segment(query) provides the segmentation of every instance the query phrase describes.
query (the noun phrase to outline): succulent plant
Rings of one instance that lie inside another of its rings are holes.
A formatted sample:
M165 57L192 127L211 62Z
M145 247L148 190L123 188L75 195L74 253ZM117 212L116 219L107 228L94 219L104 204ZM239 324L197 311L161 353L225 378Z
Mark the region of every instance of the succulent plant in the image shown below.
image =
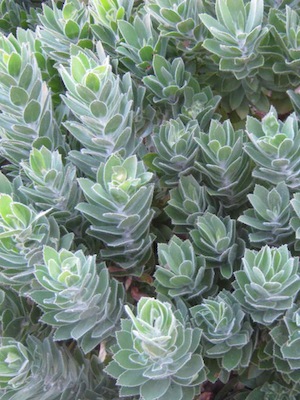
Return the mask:
M109 54L115 55L117 43L120 38L118 30L118 22L121 20L128 20L132 12L134 0L109 0L104 2L101 0L89 0L90 11L94 21L91 25L94 37L102 42L106 50Z
M37 34L37 32L29 29L22 29L18 28L15 37L20 46L24 45L29 46L30 52L32 52L36 59L38 67L41 73L42 80L46 83L51 95L54 108L61 104L61 100L59 96L66 90L64 86L57 70L55 67L55 61L43 50L41 41ZM55 112L53 114L55 117L58 124L60 123L58 116ZM31 11L36 9L30 8Z
M63 99L65 103L72 111L79 121L70 120L64 123L66 127L81 145L81 150L72 150L69 154L69 159L83 172L94 179L100 163L106 161L113 152L118 152L125 157L133 154L138 142L135 137L135 132L133 128L133 92L132 81L128 73L121 79L113 73L108 58L100 59L94 55L78 50L77 54L71 56L71 69L62 66L59 71L67 88L67 92Z
M210 295L215 293L217 288L213 283L214 277L214 273L212 269L206 269L205 259L196 255L191 242L188 240L183 241L176 236L173 236L168 244L158 243L158 257L159 265L156 266L156 270L154 276L155 280L154 283L157 292L167 295L170 298L179 297L187 299L190 302L197 301L204 296Z
M211 33L212 37L205 40L203 44L204 48L216 55L215 59L219 61L219 67L220 71L231 71L238 80L243 79L249 76L253 77L257 72L258 68L263 65L264 59L262 55L258 52L258 47L262 39L268 32L268 27L262 27L264 6L263 0L251 0L247 7L243 0L233 2L229 0L216 0L215 5L216 19L204 12L199 15L201 21Z
M236 132L228 119L223 124L213 119L210 125L208 134L203 132L195 139L199 147L199 162L197 159L194 166L199 169L207 186L210 195L219 198L227 209L234 209L240 206L247 201L247 195L253 186L251 175L252 165L249 157L243 152L243 144L245 141L244 133L241 129Z
M14 388L16 389L24 383L30 374L30 364L28 352L25 346L11 338L5 337L0 339L0 386L2 390L6 388Z
M299 342L300 338L299 331L300 321L299 304L293 304L291 308L286 311L286 313L278 324L271 329L270 334L272 340L266 345L265 352L272 358L277 371L278 371L285 377L295 382L299 382L300 374L300 367Z
M299 262L298 257L292 257L287 245L284 245L277 248L275 247L264 246L261 250L257 251L246 249L244 257L242 260L243 266L240 271L235 272L235 279L233 286L235 290L233 294L244 310L248 312L254 321L266 326L270 326L284 314L293 304L300 289Z
M19 189L34 203L37 210L49 211L57 220L62 223L71 218L75 217L74 209L77 204L81 194L76 179L76 167L70 163L63 165L62 157L58 151L52 152L44 146L40 149L33 148L30 153L29 160L21 163L22 169L29 181L26 185L23 186Z
M88 203L79 203L76 207L92 224L88 230L88 234L99 239L105 244L105 248L101 252L102 258L116 262L121 268L134 270L138 275L142 273L145 263L150 259L153 236L149 234L150 224L154 211L150 209L153 195L153 185L148 183L152 178L152 174L146 171L142 162L137 161L136 156L131 156L123 160L118 154L113 154L105 164L101 164L97 173L97 183L85 178L79 178L79 183Z
M86 257L81 250L74 253L63 249L59 252L45 245L43 253L43 264L36 264L34 273L38 284L33 283L32 288L28 294L39 306L44 313L40 320L55 328L54 340L64 340L74 338L86 354L111 334L119 320L122 311L121 307L124 300L124 291L120 283L109 277L109 273L104 263L97 265L93 256Z
M1 34L0 39L0 107L1 111L0 132L1 155L18 168L21 161L29 158L29 153L32 147L42 143L51 148L55 148L63 143L61 135L58 135L56 122L53 115L51 95L46 84L42 79L41 72L38 66L35 56L28 43L19 43L14 36L10 35L7 38Z
M178 183L178 186L170 191L170 198L166 207L165 210L167 214L171 219L174 226L174 232L180 234L186 233L194 227L197 217L202 215L206 212L214 213L217 209L216 202L212 199L210 197L205 186L201 186L191 174L187 176L181 176Z
M239 303L228 290L221 290L217 296L204 299L201 304L195 306L190 309L194 324L203 331L202 337L203 351L204 359L208 358L206 365L209 370L209 379L213 381L218 378L224 382L228 382L231 370L240 370L245 369L249 365L255 344L252 339L253 329L245 313L243 312Z
M202 89L196 87L194 88L190 86L185 89L184 94L184 101L181 108L180 118L183 122L187 122L190 120L197 120L199 124L200 129L205 131L211 122L212 118L216 119L220 118L218 114L216 114L216 110L221 100L221 96L217 95L214 95L210 87L208 85Z
M120 60L127 69L129 71L138 77L141 78L147 75L152 69L152 63L154 54L159 54L165 58L167 47L167 40L160 37L152 25L151 19L149 14L145 14L143 15L136 15L132 23L126 21L122 19L118 20L118 30L120 37L116 50L120 56Z
M183 96L184 90L187 86L191 77L191 75L185 68L182 58L176 58L171 62L170 62L160 55L156 54L153 58L153 75L149 75L143 78L143 83L150 91L154 95L153 100L154 103L162 103L166 105L170 105L173 110L173 118L176 118L178 113L178 102Z
M251 142L245 143L244 147L247 154L252 158L256 165L256 167L252 173L254 177L274 185L284 181L289 188L296 191L299 187L299 159L300 137L297 116L292 114L283 122L279 120L275 108L271 107L270 111L263 117L261 121L249 116L247 117L246 130Z
M176 40L176 45L181 51L190 52L196 52L200 51L201 43L204 39L206 31L204 30L199 18L198 14L206 10L204 2L189 0L185 1L181 0L172 1L168 0L146 0L146 10L159 24L158 28L162 36L166 37L170 37Z
M290 243L294 242L294 237L293 230L290 225L290 220L294 214L291 206L289 189L285 183L281 182L275 187L271 187L270 190L260 185L255 185L253 194L249 194L248 198L253 208L247 210L237 219L241 222L249 226L250 228L249 238L252 245L256 247L261 247L261 244L276 245L280 245L284 243Z
M61 237L58 226L54 219L49 219L45 216L45 212L37 213L36 211L22 203L13 201L12 197L7 194L0 194L0 258L1 262L0 275L0 283L6 284L20 291L22 287L26 288L30 283L33 278L34 263L41 259L43 246L47 244L54 247L62 246L68 248L72 242L73 238L71 234Z
M20 342L24 341L29 334L34 333L35 336L40 337L45 334L46 335L50 333L49 328L39 322L40 311L36 305L30 302L24 297L19 296L19 293L11 289L5 288L1 288L0 293L0 337L6 337L13 338Z
M219 0L211 3L215 9L215 16L211 11L199 14L201 21L209 31L211 35L204 39L203 47L212 54L210 61L204 67L203 83L210 85L218 93L222 95L222 105L228 114L235 110L240 119L244 119L249 112L249 105L253 104L258 110L265 111L269 108L270 102L262 82L260 74L265 65L265 55L261 48L261 42L267 37L269 29L264 20L264 0L252 0L245 3L244 0L233 2L229 0ZM270 71L273 66L269 65L264 74L270 79L275 74Z
M6 34L12 33L15 34L18 27L28 28L27 17L28 19L27 11L23 3L13 0L2 0L0 3L0 31Z
M96 384L92 377L92 369L91 362L86 359L78 351L76 355L71 353L65 345L60 346L52 341L51 336L41 341L34 337L29 336L25 345L11 338L0 338L0 395L2 400L16 400L21 398L25 400L46 400L59 399L72 400L70 399L80 400L89 391L94 391L94 396L96 396L95 388Z
M234 270L239 266L241 258L244 252L245 243L242 239L237 237L236 226L236 221L229 218L229 216L223 218L207 212L201 216L198 217L195 223L195 229L191 230L190 234L195 250L195 252L205 258L207 267L218 268L221 274L224 278L229 279L232 275Z
M51 0L51 7L46 4L43 4L43 13L39 15L40 24L38 28L38 35L42 43L43 49L51 58L60 63L64 63L67 62L70 56L70 48L73 43L83 48L87 48L91 49L93 47L93 43L91 39L89 14L85 5L79 0L66 0L63 5L62 9L59 8L54 0Z
M191 170L198 153L198 146L194 139L198 137L200 133L198 122L195 120L190 121L185 125L179 118L175 120L172 119L164 123L157 128L152 138L154 143L156 152L153 160L153 164L158 170L161 177L160 182L162 186L171 187L176 186L181 175L184 174L188 174Z
M273 71L278 75L288 75L289 87L297 87L300 83L300 75L298 71L300 62L299 41L299 32L300 21L298 13L288 5L286 5L285 9L281 10L272 9L269 14L269 21L272 26L271 33L280 49L281 51L276 52L277 59L273 66Z
M201 332L198 328L191 328L185 324L179 311L173 312L169 303L164 303L155 299L143 297L138 301L136 317L126 305L126 311L130 318L122 321L122 330L116 333L117 344L113 349L113 359L105 370L108 374L117 379L117 384L120 388L120 396L138 396L145 400L175 398L179 400L192 400L199 391L199 384L205 380L205 375L203 361L199 351L199 344Z

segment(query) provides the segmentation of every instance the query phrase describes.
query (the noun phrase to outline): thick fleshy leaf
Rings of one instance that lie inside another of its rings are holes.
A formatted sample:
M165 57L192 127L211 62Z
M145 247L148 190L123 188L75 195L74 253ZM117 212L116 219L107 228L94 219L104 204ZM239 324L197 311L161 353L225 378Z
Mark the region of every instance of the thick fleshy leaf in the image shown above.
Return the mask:
M148 400L157 399L162 397L162 399L164 395L168 389L171 383L171 378L166 378L168 379L162 379L157 382L158 381L155 382L151 380L149 380L142 385L140 391L140 393L143 398L143 399Z

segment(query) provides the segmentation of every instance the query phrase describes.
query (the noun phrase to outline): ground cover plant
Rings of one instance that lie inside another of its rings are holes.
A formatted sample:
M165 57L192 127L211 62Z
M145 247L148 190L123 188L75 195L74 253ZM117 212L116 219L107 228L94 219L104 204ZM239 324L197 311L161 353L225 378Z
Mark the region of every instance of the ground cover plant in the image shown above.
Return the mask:
M300 17L300 0L76 0L26 1L0 0L0 398L4 400L221 400L300 399Z

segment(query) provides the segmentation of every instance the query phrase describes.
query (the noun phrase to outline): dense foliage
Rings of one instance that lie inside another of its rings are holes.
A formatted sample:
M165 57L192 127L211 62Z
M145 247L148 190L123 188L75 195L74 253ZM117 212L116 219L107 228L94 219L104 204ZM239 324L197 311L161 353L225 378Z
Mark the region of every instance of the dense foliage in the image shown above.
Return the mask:
M0 0L0 398L4 400L140 400L196 400L202 391L204 398L219 400L300 400L300 32L300 0L69 0L27 1Z

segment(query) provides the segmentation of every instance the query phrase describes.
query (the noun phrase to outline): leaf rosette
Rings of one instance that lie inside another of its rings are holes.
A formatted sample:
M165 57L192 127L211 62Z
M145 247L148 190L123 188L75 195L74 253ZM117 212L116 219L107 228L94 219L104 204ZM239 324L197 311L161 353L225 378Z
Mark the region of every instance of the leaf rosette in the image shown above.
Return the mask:
M209 9L201 0L201 2L192 0L147 0L146 5L146 10L159 24L158 28L162 36L175 39L177 48L184 52L189 53L197 52L201 51L201 45L208 33L201 23L198 14Z
M119 155L115 154L110 157L106 163L100 165L97 175L97 182L81 178L79 182L88 203L81 203L76 207L92 224L88 230L89 234L103 241L106 247L101 252L103 258L112 260L125 269L135 269L135 273L140 274L145 262L147 262L151 254L151 247L154 235L149 234L150 225L154 212L151 208L153 193L153 185L148 183L152 178L152 174L146 171L142 162L138 162L135 155L123 160Z
M73 234L68 234L60 238L60 234L58 226L54 219L49 219L45 216L45 212L38 213L33 209L20 202L15 202L9 194L0 194L0 254L1 266L0 279L2 283L10 285L19 290L24 286L24 288L29 284L33 278L34 263L41 259L43 246L46 244L56 247L62 245L62 247L68 247L73 238Z
M204 299L202 303L191 308L191 313L195 325L202 329L203 333L202 337L203 351L203 356L207 358L207 366L209 370L210 379L214 381L218 375L220 381L227 382L231 371L234 370L240 370L240 372L249 365L253 351L254 343L251 339L253 330L249 321L245 314L242 310L240 305L230 292L223 290L217 296Z
M153 99L154 103L162 103L169 104L175 107L179 100L183 96L184 90L187 86L191 78L191 73L186 70L182 58L176 58L171 62L170 62L160 55L156 54L153 59L153 70L154 74L143 78L143 82L145 85L154 95Z
M156 271L154 275L155 279L154 283L157 292L166 295L170 298L179 297L187 299L187 301L192 302L204 296L215 294L217 287L213 285L214 273L213 269L206 269L205 259L196 255L192 243L188 240L183 241L176 236L173 236L168 244L158 243L158 255L159 265L156 266Z
M277 248L273 247L265 246L259 251L246 249L244 257L242 270L235 272L235 280L233 283L235 297L239 302L244 310L248 312L254 321L264 325L269 326L285 313L285 311L292 307L294 301L300 289L299 264L298 257L292 257L286 244Z
M287 382L291 380L299 384L300 372L300 359L299 346L300 336L299 332L300 324L300 315L299 304L294 304L286 313L279 323L270 331L271 340L266 344L265 351L273 360L276 370L280 372Z
M199 147L199 160L196 160L195 166L203 174L203 178L208 188L208 191L211 196L215 196L221 200L223 205L228 209L234 209L240 206L247 201L246 195L251 189L253 185L251 174L252 168L251 160L243 150L243 144L245 141L245 136L242 130L235 131L229 119L223 123L216 120L211 120L208 134L201 132L195 139Z
M58 131L57 123L53 115L53 111L51 94L47 86L46 82L43 82L42 73L38 65L37 59L31 44L21 39L23 31L19 31L18 39L11 35L7 37L0 33L0 103L1 113L0 126L1 148L0 154L15 166L10 166L11 169L19 169L20 162L29 158L29 154L32 147L40 147L41 143L51 148L61 145L63 141L61 136Z
M83 48L93 48L93 44L90 29L90 15L85 5L80 0L66 0L61 10L57 5L56 2L52 0L51 8L49 5L43 4L43 13L39 14L40 24L37 31L43 46L43 51L48 54L51 58L60 63L67 63L70 57L70 48L73 43Z
M201 129L205 131L211 122L212 118L218 119L219 115L215 113L216 110L221 100L221 96L215 95L212 91L210 85L200 89L195 84L195 87L187 87L184 92L184 101L181 110L180 119L185 123L191 120L197 120Z
M254 192L248 195L248 198L253 208L245 210L243 214L237 219L241 222L250 227L249 239L252 245L256 247L261 247L261 244L276 245L280 245L284 243L290 243L294 241L294 237L293 230L290 224L291 219L294 215L290 200L290 194L287 186L283 181L275 187L273 187L269 190L261 185L255 185Z
M16 389L24 384L28 378L30 374L30 355L27 350L25 346L21 343L17 341L12 338L6 337L2 337L0 340L0 388L5 389Z
M34 202L36 209L43 210L49 210L49 214L53 215L57 221L61 223L65 222L71 218L76 216L76 210L74 213L74 208L81 196L81 194L76 179L76 167L70 163L63 165L62 157L58 151L51 152L44 146L40 149L33 148L30 154L28 162L22 162L21 165L23 170L30 182L20 188L27 198Z
M295 113L292 114L283 122L279 120L275 108L271 107L269 113L265 115L261 121L249 116L247 117L246 128L250 141L243 146L245 150L257 165L252 174L254 177L274 185L284 181L290 190L297 191L300 185L299 169L300 161L299 155L300 149L300 134L297 117Z
M127 306L126 310L130 318L122 321L122 330L117 333L117 344L113 349L114 354L113 360L105 370L110 375L117 378L117 384L120 388L120 396L133 396L137 395L146 400L165 399L171 396L179 400L192 400L199 390L199 384L205 380L205 375L203 361L199 351L199 344L201 332L197 327L193 329L185 325L179 310L173 314L170 303L163 303L158 300L144 297L138 303L136 317Z
M117 53L121 56L120 59L126 68L133 74L140 78L147 75L152 69L152 65L154 54L159 54L164 57L166 55L167 45L167 40L162 38L153 27L149 13L139 16L137 14L131 24L124 20L118 20L118 31L121 37L116 48Z
M41 312L36 304L30 303L26 297L21 297L17 291L7 288L0 288L0 336L13 338L18 341L22 342L26 336L32 333L39 337L50 332L51 328L39 322L39 317L41 316Z
M165 209L166 213L171 219L174 226L174 233L185 234L194 227L197 217L202 215L206 212L215 213L218 207L216 202L209 195L205 186L200 185L196 179L191 175L186 176L181 176L177 187L170 190L170 198Z
M200 129L197 121L195 120L190 121L185 125L179 118L175 120L172 119L162 124L155 132L152 139L156 149L156 154L152 164L160 170L161 179L160 180L162 186L171 187L176 186L181 175L183 174L187 175L192 169L198 153L198 146L194 140L200 133Z
M207 212L202 216L198 217L195 224L196 229L191 230L190 234L196 253L205 258L207 267L218 268L222 276L227 279L231 277L234 269L238 267L240 263L240 259L243 255L245 244L243 240L237 237L236 226L236 221L232 219L228 216L223 218Z
M94 178L100 163L106 161L112 153L118 152L125 157L133 154L139 141L135 136L133 121L134 117L140 117L139 113L134 114L133 105L134 96L133 91L133 84L129 72L121 78L113 73L108 57L105 57L103 50L98 52L98 57L92 53L73 48L75 53L71 55L70 68L61 66L59 71L68 91L62 99L78 120L69 120L64 123L66 127L81 145L81 150L70 150L69 159L88 176ZM143 98L142 92L138 90L138 96Z
M215 55L215 60L219 60L219 70L233 73L236 79L240 80L249 76L253 77L257 72L259 67L263 65L264 61L263 55L259 53L258 48L261 41L268 32L268 27L263 27L264 7L263 0L252 0L245 4L243 0L229 1L231 0L216 0L215 5L216 19L205 13L199 14L201 21L211 33L212 37L205 40L202 46Z
M80 400L89 392L94 395L94 399L98 398L94 390L96 385L92 370L92 364L95 364L93 359L87 360L79 350L77 349L71 353L65 344L59 345L53 341L51 335L42 341L33 336L28 336L25 346L11 338L0 338L0 395L2 400L17 400L21 398L25 400L52 400L56 399L75 400ZM98 367L98 373L102 372Z
M278 47L276 53L275 61L272 67L275 74L283 77L287 76L288 80L289 88L291 88L299 86L300 80L299 68L300 62L299 40L300 34L300 19L296 10L299 5L294 4L286 5L285 9L271 9L268 18L269 22L272 27L270 31Z
M117 43L119 41L120 37L118 30L118 22L123 20L128 21L132 13L132 9L134 4L134 0L108 0L104 2L101 0L89 0L89 11L93 18L93 23L91 25L94 37L102 42L107 52L115 56Z
M10 33L16 34L17 27L21 27L24 29L29 29L28 19L29 19L27 14L28 10L25 4L19 4L13 0L2 0L0 3L0 31L7 35Z
M36 264L35 269L35 276L39 285L34 285L32 290L28 294L39 306L44 313L40 320L56 328L54 336L54 340L76 339L85 353L90 351L113 332L119 320L122 311L121 307L124 300L124 291L122 285L114 279L110 279L108 270L104 264L96 265L95 256L85 256L81 250L73 253L64 249L58 252L50 247L44 246L44 264Z

